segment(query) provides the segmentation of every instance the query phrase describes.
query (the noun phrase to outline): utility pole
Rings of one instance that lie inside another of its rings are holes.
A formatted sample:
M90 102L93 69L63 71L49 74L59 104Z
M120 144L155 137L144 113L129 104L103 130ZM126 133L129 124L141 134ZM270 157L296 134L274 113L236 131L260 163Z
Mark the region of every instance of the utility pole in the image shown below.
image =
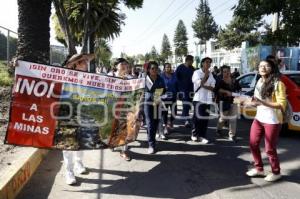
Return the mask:
M7 36L7 65L9 65L10 55L10 46L9 42L10 34L10 30L6 30L8 31Z
M87 41L87 54L90 54L90 36L88 33L88 35L87 38L88 36ZM90 7L89 9L90 4L89 6L89 0L87 2L87 12L91 12L90 11ZM90 60L89 62L88 60L88 72L91 72ZM88 31L89 33L89 29L88 27ZM86 13L88 14L90 13Z

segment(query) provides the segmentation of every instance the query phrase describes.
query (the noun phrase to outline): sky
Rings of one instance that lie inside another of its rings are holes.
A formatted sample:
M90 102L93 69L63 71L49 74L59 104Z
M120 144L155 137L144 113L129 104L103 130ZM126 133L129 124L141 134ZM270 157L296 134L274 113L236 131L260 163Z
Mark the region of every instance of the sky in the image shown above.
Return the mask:
M189 54L195 54L195 43L197 40L194 36L192 25L192 21L195 20L196 14L196 8L198 7L200 0L144 0L143 7L135 10L129 9L122 5L120 6L121 12L125 13L126 17L125 21L125 25L122 25L122 31L119 36L110 42L113 53L113 57L119 57L122 51L123 52L129 55L144 54L151 51L152 46L155 46L156 50L160 52L163 34L167 35L173 47L173 39L175 30L179 20L182 19L187 29L188 37L189 39L188 44ZM232 15L231 9L239 0L207 0L213 16L217 24L223 27L230 22ZM1 15L0 20L0 25L17 32L18 22L18 13L17 0L0 0L0 11ZM51 36L50 43L54 45L61 45L55 39L55 34L52 29ZM53 26L51 22L50 26L53 30ZM1 28L0 29L3 32Z

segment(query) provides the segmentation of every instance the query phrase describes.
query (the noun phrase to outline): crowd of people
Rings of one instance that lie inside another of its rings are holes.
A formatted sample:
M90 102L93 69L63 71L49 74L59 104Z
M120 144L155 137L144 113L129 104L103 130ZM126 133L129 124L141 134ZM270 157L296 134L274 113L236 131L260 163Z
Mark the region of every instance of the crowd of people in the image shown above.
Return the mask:
M211 71L212 58L207 57L203 58L199 69L193 68L194 56L187 55L184 63L180 64L174 72L170 63L165 63L160 73L158 63L153 61L145 64L143 70L139 72L136 70L128 70L128 74L137 77L142 77L146 80L144 108L141 114L145 121L147 132L148 146L149 144L148 153L153 154L157 151L156 138L166 139L174 127L174 119L177 114L177 100L182 101L182 113L179 118L183 121L185 128L192 128L191 140L195 142L206 144L210 142L206 135L208 125L211 106L217 104L215 107L219 116L216 128L216 136L223 136L222 131L224 124L228 123L228 139L233 142L237 142L236 136L237 114L238 105L234 103L234 97L238 97L241 90L240 84L235 79L241 75L236 68L232 73L230 66L224 65L219 68L215 65ZM286 107L286 99L285 86L280 80L280 59L278 62L275 57L270 55L265 60L261 61L258 67L258 72L261 77L256 84L254 95L249 102L241 102L251 106L257 107L257 113L250 130L250 150L253 156L254 162L254 168L246 172L249 177L264 176L266 181L275 181L281 178L279 162L276 150L277 146L278 137L281 127L283 115ZM271 165L272 171L266 176L263 170L263 166L259 144L264 135L265 136L266 150ZM160 96L160 100L155 99L158 92ZM192 116L189 112L193 110Z
M152 61L144 64L142 71L130 66L127 60L123 58L118 58L114 64L114 69L105 75L126 79L139 78L145 78L145 82L144 99L140 113L140 117L143 122L147 132L148 150L148 154L153 154L157 152L157 138L166 140L174 127L174 120L177 115L177 100L182 101L182 113L179 119L183 121L185 128L192 129L191 138L192 142L198 142L205 144L210 142L206 134L210 117L211 105L216 104L215 109L219 116L216 128L216 136L222 136L222 128L226 122L228 125L228 139L233 142L237 141L236 136L237 106L234 102L234 97L238 96L241 88L236 79L240 74L236 69L232 74L230 66L215 67L211 70L212 59L208 57L203 58L199 69L193 68L194 56L187 55L184 63L180 64L174 71L170 63L164 63L162 72L160 71L158 62ZM246 172L249 177L264 176L266 181L275 181L281 178L279 161L277 153L277 143L285 109L287 104L286 99L285 85L280 80L280 72L278 63L270 56L264 60L259 63L258 70L260 77L255 87L254 95L250 101L242 103L247 103L252 106L257 107L257 113L253 121L250 131L250 148L254 161L254 168ZM75 173L85 174L87 171L82 161L83 153L80 151L63 151L64 164L66 170L65 175L67 184L71 185L76 183ZM64 64L65 67L83 71L87 71L88 62L94 58L88 55L77 54L68 59ZM260 142L265 136L265 147L272 169L271 173L265 175L260 149ZM131 160L128 150L128 146L126 145L121 148L120 156L127 161Z

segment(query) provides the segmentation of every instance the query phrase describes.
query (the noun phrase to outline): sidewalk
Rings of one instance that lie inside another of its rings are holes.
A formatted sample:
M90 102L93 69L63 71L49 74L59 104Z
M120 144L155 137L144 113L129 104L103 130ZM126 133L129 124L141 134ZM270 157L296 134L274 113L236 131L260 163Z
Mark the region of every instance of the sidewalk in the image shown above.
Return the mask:
M201 198L214 199L223 198L227 199L238 198L243 199L299 198L300 192L300 161L299 157L300 149L299 144L300 136L280 139L280 155L283 179L276 183L267 183L261 178L251 179L244 175L251 161L248 145L248 135L251 121L240 120L238 124L239 141L235 144L225 139L218 139L209 145L203 145L190 141L190 132L182 127L177 127L176 131L171 134L169 140L158 142L158 153L154 155L147 155L147 149L146 134L143 128L140 133L136 142L129 144L132 160L128 163L120 157L118 152L113 152L109 149L103 150L85 151L85 157L84 162L89 171L89 175L81 175L77 177L78 184L74 186L65 185L63 174L62 157L61 151L51 151L31 180L19 195L18 199L84 199L139 198ZM215 121L209 123L208 137L214 138ZM271 170L267 164L266 171Z

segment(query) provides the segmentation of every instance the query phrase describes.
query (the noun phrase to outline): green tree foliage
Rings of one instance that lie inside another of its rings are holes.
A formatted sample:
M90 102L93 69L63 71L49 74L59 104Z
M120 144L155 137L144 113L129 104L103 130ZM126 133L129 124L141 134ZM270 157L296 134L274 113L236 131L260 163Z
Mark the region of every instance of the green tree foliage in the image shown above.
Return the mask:
M300 22L299 24L300 18L300 0L266 0L262 1L244 0L239 0L238 4L234 8L234 15L240 17L244 19L249 19L249 18L254 20L261 21L265 15L269 15L271 14L278 13L280 16L279 28L276 31L272 32L270 28L266 28L266 33L265 38L262 42L269 44L280 45L287 45L285 44L294 45L298 45L300 40ZM270 25L265 25L267 27Z
M250 46L253 46L259 43L260 39L260 33L256 30L263 24L261 23L255 19L247 19L236 16L232 19L232 21L227 25L226 25L225 29L220 28L220 30L217 39L218 37L218 42L220 46L225 48L228 49L232 49L236 47L240 47L241 43L244 41L248 41Z
M194 36L199 39L201 44L205 44L206 41L217 36L218 31L218 27L214 20L213 15L212 17L211 11L208 5L207 0L201 0L199 5L197 9L196 8L197 13L195 21L193 21L192 26L192 27L194 31Z
M156 46L152 46L150 54L150 60L157 61L159 61L159 56L158 52L155 47Z
M151 57L150 53L145 53L144 58L145 62L146 62L150 61Z
M176 56L180 57L184 56L188 54L188 47L187 42L188 40L186 28L183 21L181 20L179 20L177 27L175 31L174 39L175 53Z
M4 34L0 33L0 60L6 60L7 58L7 38ZM10 50L9 57L11 58L16 55L17 45L17 39L12 37L9 37L9 52Z
M143 3L143 0L110 0L106 1L90 0L72 0L68 1L58 0L53 0L55 7L60 29L65 34L58 33L57 36L63 36L63 38L58 38L59 41L65 40L64 44L66 44L69 49L69 54L74 54L75 46L82 44L82 52L86 52L87 48L88 37L92 38L90 44L93 49L95 38L105 38L103 39L112 38L118 36L121 30L121 25L124 24L125 15L121 13L119 7L118 7L121 2L125 4L129 8L135 9L141 7ZM86 4L89 3L89 6ZM56 31L59 32L59 29Z
M99 64L96 65L105 66L109 66L110 64L110 60L112 56L112 53L111 48L108 43L107 40L103 39L96 39L95 53L97 60L95 61Z
M168 38L166 34L164 34L163 37L162 41L161 52L160 56L162 61L165 62L166 62L171 55L172 55L171 46Z

